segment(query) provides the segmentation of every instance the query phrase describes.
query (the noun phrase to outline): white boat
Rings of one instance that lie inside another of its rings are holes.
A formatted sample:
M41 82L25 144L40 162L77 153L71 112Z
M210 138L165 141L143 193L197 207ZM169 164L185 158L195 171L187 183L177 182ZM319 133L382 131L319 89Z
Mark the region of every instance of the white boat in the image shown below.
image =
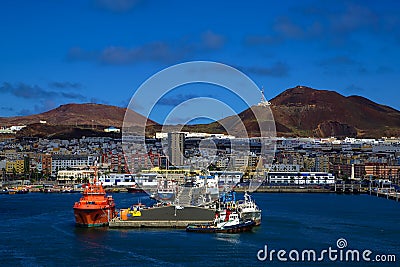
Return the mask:
M165 179L160 179L158 182L157 192L156 199L163 202L174 202L176 196L177 190L177 186L175 182L176 181Z
M244 200L239 200L236 205L236 209L240 216L243 220L253 220L255 223L255 225L260 225L261 223L261 211L255 202L247 192L245 192L244 196Z
M213 223L205 224L190 224L186 227L186 231L190 232L211 233L238 233L243 232L250 231L255 224L255 222L251 220L242 220L237 212L232 211L228 210L224 210L217 214L216 218L215 218Z
M218 228L224 229L225 228L235 226L241 223L240 217L238 213L235 212L224 211L223 213L222 213L214 219L214 225ZM227 212L229 213L227 214L226 212Z

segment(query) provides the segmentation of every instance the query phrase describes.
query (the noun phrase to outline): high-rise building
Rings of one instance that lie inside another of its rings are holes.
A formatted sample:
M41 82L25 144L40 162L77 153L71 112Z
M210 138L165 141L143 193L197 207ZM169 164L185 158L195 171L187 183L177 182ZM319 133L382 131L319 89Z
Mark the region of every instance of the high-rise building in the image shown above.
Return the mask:
M49 154L42 154L41 157L41 161L42 167L41 167L43 174L47 175L51 175L52 167L52 156Z
M171 132L173 133L168 133L168 155L170 163L175 166L183 166L184 164L184 150L185 134L181 132Z

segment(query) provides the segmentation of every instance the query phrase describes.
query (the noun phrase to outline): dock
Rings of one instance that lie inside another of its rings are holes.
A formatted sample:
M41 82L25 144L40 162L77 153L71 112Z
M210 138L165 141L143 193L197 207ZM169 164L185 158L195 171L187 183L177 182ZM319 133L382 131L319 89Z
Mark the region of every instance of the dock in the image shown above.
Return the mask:
M197 221L189 220L184 220L186 221L178 220L150 220L146 221L142 220L120 220L119 218L115 218L109 222L109 227L112 228L185 228L189 224L198 224L209 223L212 221L208 221L196 220Z
M380 188L379 189L371 190L369 192L370 195L375 196L392 200L399 201L400 199L400 192L392 191L388 189L384 189Z
M252 193L333 193L332 189L327 189L322 187L318 188L316 188L309 186L305 187L295 186L260 186ZM244 187L235 187L234 190L236 192L243 192L248 191L248 188Z
M164 206L160 207L154 207L146 209L142 209L139 216L123 216L122 209L120 215L109 222L109 227L112 228L180 228L185 228L189 224L196 223L208 223L213 221L215 214L215 210L206 208L188 206L177 208L174 206Z

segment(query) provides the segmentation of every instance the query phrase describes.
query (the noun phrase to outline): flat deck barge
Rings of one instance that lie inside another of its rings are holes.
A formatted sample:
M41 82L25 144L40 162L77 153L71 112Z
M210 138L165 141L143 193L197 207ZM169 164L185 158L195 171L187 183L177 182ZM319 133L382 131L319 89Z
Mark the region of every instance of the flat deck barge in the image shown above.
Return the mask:
M113 219L109 223L109 227L112 228L179 228L185 228L188 224L199 223L207 223L213 221L215 214L215 210L193 206L176 208L175 206L164 206L160 207L154 207L146 209L142 209L140 212L140 216L136 216L126 217L121 215Z
M185 228L189 224L199 224L208 223L211 221L180 221L176 220L166 221L161 220L145 221L140 221L130 220L124 221L117 218L118 219L114 219L109 222L109 228Z

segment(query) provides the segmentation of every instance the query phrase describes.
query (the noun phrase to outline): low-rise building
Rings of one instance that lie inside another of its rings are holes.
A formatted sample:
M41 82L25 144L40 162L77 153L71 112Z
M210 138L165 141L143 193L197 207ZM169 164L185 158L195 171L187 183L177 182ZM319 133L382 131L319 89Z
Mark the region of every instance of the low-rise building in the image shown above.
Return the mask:
M82 155L52 155L51 162L51 167L52 175L54 175L60 170L64 170L85 166L92 166L96 156Z
M104 174L99 177L99 181L105 186L131 186L136 184L141 188L146 188L150 186L155 187L157 186L157 177L160 175L156 173L148 173L132 174L110 173L108 174Z
M243 176L243 172L239 171L210 171L210 176L212 176L219 180L218 181L219 184L229 185L233 186L240 182Z
M85 181L88 181L94 177L94 170L90 169L84 169L82 170L62 170L58 171L57 176L57 182L61 184L70 184L81 183Z
M335 177L332 173L318 172L268 172L265 174L266 178L266 183L270 184L293 185L312 185L312 184L316 185L335 184Z
M266 166L269 171L274 172L299 172L300 170L300 166L296 164L271 164L273 165L268 165Z

